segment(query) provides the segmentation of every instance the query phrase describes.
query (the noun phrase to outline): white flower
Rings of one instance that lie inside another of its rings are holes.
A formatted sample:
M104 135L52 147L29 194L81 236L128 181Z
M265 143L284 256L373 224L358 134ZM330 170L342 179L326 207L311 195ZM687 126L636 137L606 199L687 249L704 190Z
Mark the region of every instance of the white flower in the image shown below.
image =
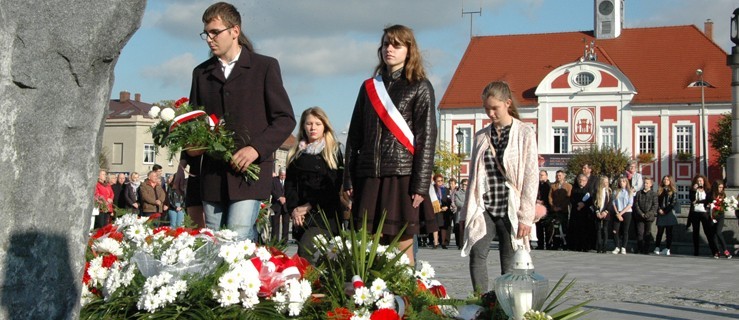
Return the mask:
M195 260L195 253L192 249L188 248L184 248L180 250L177 256L177 263L185 265Z
M356 309L353 313L353 316L349 319L354 320L369 320L371 315L367 309L361 308L363 309L357 310Z
M264 247L261 247L256 250L256 256L262 261L269 261L272 256L268 250Z
M254 254L257 249L257 245L250 240L248 239L246 240L241 241L237 244L240 249L246 256L250 256L254 255Z
M397 263L397 265L406 266L410 265L410 260L406 254L402 254Z
M226 307L238 303L240 294L238 290L233 289L222 289L224 290L214 291L214 298L220 303L221 307Z
M152 232L151 230L147 228L143 225L133 225L125 230L124 235L128 239L138 245L142 243Z
M240 288L245 292L252 295L257 295L259 291L261 286L261 282L258 277L245 277L247 278L242 278L242 282Z
M259 297L255 294L249 294L242 292L241 297L242 307L246 309L253 309L260 301L259 302Z
M243 256L237 246L231 245L221 245L219 252L219 257L223 258L226 263L231 264L235 264L243 260Z
M143 290L138 302L137 303L137 307L141 310L145 310L152 313L170 303L174 302L178 294L187 290L186 282L181 280L172 281L173 276L169 273L163 271L161 274L147 278L144 284Z
M95 241L93 245L93 249L99 253L108 253L112 254L116 256L120 256L123 254L123 250L120 244L117 240L111 238L105 237Z
M377 300L376 305L378 309L395 309L395 297L392 293L388 292L383 292L381 297Z
M431 278L435 277L435 271L428 262L419 260L420 268L420 270L415 271L415 276L420 279L425 281Z
M159 115L162 120L167 121L172 121L175 117L175 112L173 109L169 108L165 108L161 110L160 115Z
M236 272L232 271L228 271L221 276L218 281L218 285L219 287L224 289L235 290L239 288L241 281L242 280L238 277Z
M216 232L215 232L214 236L215 236L217 240L225 242L231 242L235 240L238 236L238 233L234 231L227 229L223 229Z
M371 288L371 292L373 296L375 299L379 299L387 288L385 281L379 278L376 278L372 283Z
M152 106L148 113L149 117L153 118L157 118L160 112L160 108L157 106Z
M82 286L81 299L81 306L83 306L83 307L97 297L94 294L89 291L88 286L84 285L86 286Z
M357 305L362 306L368 304L370 304L372 299L373 298L369 289L363 286L356 289L353 297L354 299L354 303Z
M99 256L90 261L90 265L87 272L90 276L91 280L90 279L92 286L97 286L105 281L108 274L108 269L103 267L102 266L102 256Z

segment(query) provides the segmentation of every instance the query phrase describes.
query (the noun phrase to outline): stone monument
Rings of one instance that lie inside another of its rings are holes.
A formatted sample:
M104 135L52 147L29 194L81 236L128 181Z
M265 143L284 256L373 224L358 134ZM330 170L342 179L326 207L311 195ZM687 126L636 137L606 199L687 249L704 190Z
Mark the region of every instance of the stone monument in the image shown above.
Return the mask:
M93 204L92 198L98 167L97 156L101 146L103 125L107 112L115 64L123 47L140 25L146 0L30 0L24 1L0 0L0 169L0 284L0 319L77 319L85 250Z

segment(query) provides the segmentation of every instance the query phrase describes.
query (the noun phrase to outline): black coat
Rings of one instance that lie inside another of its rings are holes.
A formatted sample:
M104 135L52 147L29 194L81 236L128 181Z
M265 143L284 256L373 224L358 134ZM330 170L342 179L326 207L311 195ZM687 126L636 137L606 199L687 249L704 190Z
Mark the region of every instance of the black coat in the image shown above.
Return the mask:
M411 84L404 76L404 69L390 76L383 74L383 82L391 99L413 133L415 141L414 145L415 153L411 154L395 137L382 122L374 109L366 92L364 83L360 88L354 109L347 138L346 155L347 153L344 188L351 189L353 181L358 178L400 176L411 176L409 195L414 194L426 195L429 189L433 166L437 133L434 90L430 82L426 79Z
M285 196L285 191L284 187L280 182L279 177L273 177L272 180L271 198L272 196L271 205L271 209L277 214L284 214L288 212L285 205L279 202L279 198Z
M334 221L337 216L341 219L342 213L340 198L340 194L342 187L343 169L341 165L343 158L339 152L337 154L339 169L330 169L321 155L302 154L288 164L285 185L286 204L289 213L298 206L310 203L312 209L306 223L321 222L322 218L317 215L319 209L325 212L328 219Z
M232 169L226 162L203 155L200 179L202 200L216 202L255 199L267 199L270 194L274 161L273 154L292 132L296 123L292 107L282 81L279 64L276 59L251 52L242 47L240 56L228 78L225 79L220 63L215 56L194 68L190 97L190 103L196 106L203 106L208 114L214 114L225 121L226 128L234 131L237 150L250 145L260 154L254 163L260 166L261 170L258 181L247 183L241 174Z

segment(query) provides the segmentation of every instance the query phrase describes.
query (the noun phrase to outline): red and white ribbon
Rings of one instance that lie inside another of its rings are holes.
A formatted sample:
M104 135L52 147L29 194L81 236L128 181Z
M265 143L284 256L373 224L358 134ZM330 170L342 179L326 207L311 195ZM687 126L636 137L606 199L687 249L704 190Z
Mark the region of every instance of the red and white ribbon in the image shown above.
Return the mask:
M352 284L355 290L356 289L357 289L364 286L364 284L360 276L358 275L354 275L352 278Z
M414 154L414 135L407 123L400 113L396 106L395 106L383 84L382 77L378 75L377 77L365 80L365 87L369 100L383 123L396 138L399 142L407 148L411 154Z
M211 130L214 130L219 121L217 117L213 114L207 116L207 113L201 110L195 110L178 116L173 119L173 122L170 126L169 131L171 132L178 126L187 122L198 118L202 116L206 116L206 120L210 126Z

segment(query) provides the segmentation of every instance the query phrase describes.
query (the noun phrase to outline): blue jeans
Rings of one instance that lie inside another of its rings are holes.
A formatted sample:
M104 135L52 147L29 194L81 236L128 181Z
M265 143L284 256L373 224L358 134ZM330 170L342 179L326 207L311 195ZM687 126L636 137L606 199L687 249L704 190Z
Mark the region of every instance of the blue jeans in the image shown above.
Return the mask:
M170 224L171 227L175 228L183 225L184 221L184 214L185 216L184 210L177 211L175 210L168 210L168 216Z
M224 203L216 202L203 201L203 205L206 227L216 231L225 223L227 229L237 232L239 240L249 239L253 241L257 240L258 234L256 226L256 221L259 212L261 201L257 200L240 200L242 201L229 202L227 208L224 207ZM227 213L224 218L224 208Z

